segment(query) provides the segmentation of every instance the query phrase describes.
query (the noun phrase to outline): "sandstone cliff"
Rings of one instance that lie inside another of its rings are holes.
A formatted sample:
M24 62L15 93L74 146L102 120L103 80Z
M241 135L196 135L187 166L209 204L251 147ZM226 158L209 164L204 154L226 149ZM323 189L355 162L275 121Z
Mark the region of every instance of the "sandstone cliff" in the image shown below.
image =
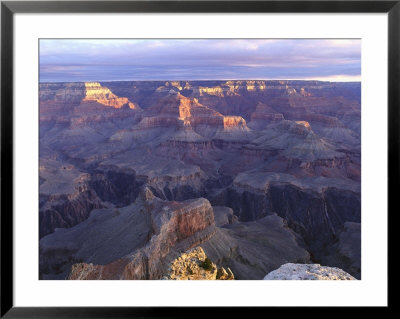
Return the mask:
M119 97L112 93L110 89L102 86L97 82L85 82L85 96L82 102L89 102L93 101L103 105L118 109L124 107L132 109L138 109L138 106L131 102L125 97Z
M184 96L179 93L173 92L162 98L146 110L146 115L134 130L141 134L146 131L154 138L162 134L165 140L171 139L175 140L180 136L180 141L185 141L184 137L187 137L186 141L190 142L195 141L202 141L214 138L225 138L242 139L250 136L250 130L247 126L245 120L239 116L225 116L206 106L199 103L196 98L192 99ZM181 134L179 135L174 131L172 136L156 130L160 128L164 128L173 129L180 132L185 131L185 135Z

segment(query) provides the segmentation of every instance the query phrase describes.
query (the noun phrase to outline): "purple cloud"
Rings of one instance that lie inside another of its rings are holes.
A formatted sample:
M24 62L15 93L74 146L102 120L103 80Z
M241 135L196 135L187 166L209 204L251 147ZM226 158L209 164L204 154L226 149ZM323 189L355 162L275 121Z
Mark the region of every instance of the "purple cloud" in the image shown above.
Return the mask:
M360 80L361 70L361 40L331 39L327 40L301 39L296 40L274 39L267 40L257 39L245 39L171 40L167 39L149 40L114 40L92 39L83 40L44 39L40 41L40 82L63 81L88 81L135 80L162 80L241 79L309 79Z

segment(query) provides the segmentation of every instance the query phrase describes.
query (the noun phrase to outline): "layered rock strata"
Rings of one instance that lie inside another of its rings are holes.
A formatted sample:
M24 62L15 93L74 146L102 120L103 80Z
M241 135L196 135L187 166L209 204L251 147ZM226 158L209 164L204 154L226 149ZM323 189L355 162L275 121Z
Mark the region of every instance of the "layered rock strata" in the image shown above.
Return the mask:
M179 251L184 251L199 244L208 239L215 233L214 218L211 205L206 199L189 200L182 202L170 202L162 201L155 196L146 188L140 195L134 204L120 209L109 209L93 211L87 220L71 229L58 229L55 233L45 237L40 242L41 272L44 277L46 273L59 275L61 278L70 272L70 266L82 259L86 262L73 267L68 279L159 279L165 272L165 267L168 262L177 255Z
M42 239L41 272L43 278L66 278L73 263L83 265L82 278L123 278L131 265L135 270L135 278L158 278L168 263L192 246L183 244L173 255L154 257L153 252L158 248L144 248L155 235L150 222L156 213L144 220L143 213L126 214L142 227L134 230L138 237L127 242L122 239L114 242L114 248L106 248L110 257L102 259L96 245L90 239L77 245L76 240L99 226L97 217L127 212L136 200L140 190L146 187L168 207L173 202L206 198L212 203L215 223L209 226L215 230L202 236L200 229L186 239L201 247L217 266L232 269L236 279L261 279L268 272L287 262L318 263L342 268L358 278L361 276L360 235L361 208L360 201L361 158L360 127L360 83L337 83L314 81L241 81L156 81L65 83L40 83L40 235ZM122 224L106 219L111 229L104 232L115 237ZM268 244L272 241L282 249L278 251ZM54 251L46 253L53 241ZM165 218L162 223L170 224L170 218ZM69 230L76 235L69 240Z

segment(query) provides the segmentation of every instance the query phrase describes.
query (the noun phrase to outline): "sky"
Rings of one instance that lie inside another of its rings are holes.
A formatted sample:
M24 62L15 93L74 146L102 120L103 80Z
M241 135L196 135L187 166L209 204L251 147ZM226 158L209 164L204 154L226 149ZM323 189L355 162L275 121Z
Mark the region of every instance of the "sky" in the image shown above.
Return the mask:
M97 81L140 80L261 80L283 79L290 80L361 81L361 40L345 39L180 39L73 39L41 39L39 43L40 57L40 82L74 82Z

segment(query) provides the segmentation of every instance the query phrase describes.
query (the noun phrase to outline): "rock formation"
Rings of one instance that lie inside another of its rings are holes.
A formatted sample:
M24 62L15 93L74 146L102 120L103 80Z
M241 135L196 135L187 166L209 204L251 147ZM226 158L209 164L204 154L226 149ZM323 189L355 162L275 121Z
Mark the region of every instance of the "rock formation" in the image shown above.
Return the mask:
M246 122L242 117L236 116L225 116L199 103L197 99L192 99L184 96L179 93L169 93L166 97L162 98L146 110L146 115L134 130L138 132L142 136L147 130L153 139L160 135L167 140L169 139L176 140L179 135L179 140L191 142L207 140L211 138L230 138L234 136L239 139L247 138L250 131L246 124ZM165 129L173 129L171 136L160 130L160 128ZM184 131L186 134L180 134L175 131Z
M225 269L224 267L219 268L210 260L208 258L201 247L197 247L182 254L169 265L167 273L162 279L167 280L234 280L234 276L232 272L229 268Z
M339 268L331 267L325 267L318 264L299 264L287 263L282 266L278 269L271 272L264 277L264 280L357 280L352 276Z
M132 109L137 109L138 106L131 102L125 97L119 97L114 94L107 88L102 86L97 82L85 82L85 96L82 102L96 102L100 104L114 108L121 109L119 108L126 107Z
M72 264L80 260L85 260L84 264L73 267L73 274L68 277L72 279L159 279L165 270L165 264L180 251L184 251L205 241L215 232L214 219L211 204L205 199L188 200L183 202L169 202L163 201L154 196L149 189L145 188L133 204L123 208L98 210L93 211L88 219L75 227L68 229L58 229L55 233L40 239L41 271L43 275L49 274L65 276ZM82 273L77 275L77 269L82 269Z
M71 227L87 219L91 210L98 208L102 208L108 205L100 200L96 193L89 185L90 176L86 173L80 171L72 165L63 164L54 160L46 160L42 159L39 170L40 174L39 220L39 236L42 237L52 232L57 228Z

